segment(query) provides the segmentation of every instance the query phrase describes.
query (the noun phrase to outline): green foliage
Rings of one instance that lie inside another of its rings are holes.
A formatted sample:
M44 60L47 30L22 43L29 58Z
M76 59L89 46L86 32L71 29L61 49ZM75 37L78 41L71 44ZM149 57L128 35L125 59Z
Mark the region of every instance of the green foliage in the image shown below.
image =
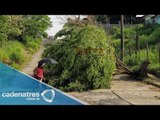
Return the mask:
M151 70L156 70L157 72L157 69L160 73L160 67L158 62L155 64L150 64L149 67Z
M19 64L23 63L24 61L24 55L18 52L12 52L10 55L10 59L15 62Z
M5 50L2 48L0 48L0 61L8 62L10 59L9 60L9 56L6 51L7 50Z
M124 31L124 38L127 39L133 39L131 40L135 39L136 33L136 27L134 26L130 26L132 27L125 28Z
M139 36L139 39L140 43L139 43L141 48L145 49L144 48L146 47L146 43L148 43L150 45L156 45L159 41L160 36L160 32L158 31L160 31L160 27L156 27L156 29L152 31L150 31L150 34L146 35L148 34L141 34L143 35Z
M107 15L95 15L94 18L97 22L105 23L109 21L109 19Z
M48 37L48 33L46 32L45 31L42 35L44 38Z
M152 32L156 31L154 30L160 27L160 25L156 24L146 24L148 25L143 26L145 25L141 25L139 29L139 34L142 35L148 35L152 34Z
M23 35L28 35L34 37L32 38L41 37L50 26L51 28L51 23L50 18L46 15L24 15L23 17L24 21L23 19L23 25L25 28L25 32L24 30Z
M126 55L126 56L124 60L124 61L126 64L134 69L138 69L138 67L136 67L141 65L139 64L143 63L141 62L147 59L147 52L144 48L143 50L140 50L136 55L135 53L131 55L132 56ZM152 49L150 48L148 53L149 57L149 59L151 63L149 66L149 68L153 68L151 69L155 68L159 67L157 65L159 64L158 51L157 47L153 47Z
M24 36L23 39L23 43L26 47L27 50L32 53L36 52L39 48L42 41L42 39L40 38L33 38L32 36L26 35L28 36Z
M109 88L110 86L110 80L112 76L112 73L115 67L115 64L113 52L113 47L109 44L110 42L109 38L106 35L105 31L101 28L99 28L95 26L90 26L88 25L84 27L74 27L74 29L70 29L70 33L66 35L64 39L59 40L55 40L55 41L52 46L48 47L48 49L46 49L44 53L44 57L49 57L54 59L58 61L58 64L50 66L47 68L51 71L50 76L48 74L48 78L50 78L50 80L55 80L53 79L57 78L60 80L51 85L55 87L57 87L66 91L75 91L73 90L81 91L90 89L105 88Z
M73 82L69 83L64 89L61 90L70 91L77 91L81 92L85 90L85 85L82 84L78 81Z
M4 15L0 15L0 47L1 47L3 43L7 40L8 28L9 17Z
M4 62L16 68L20 69L20 65L21 65L25 62L26 58L26 50L31 51L29 52L33 54L39 48L42 41L42 37L47 35L45 31L50 27L51 27L51 23L50 18L46 15L0 15L0 61Z
M16 69L20 70L21 69L20 65L14 62L13 62L9 65Z
M19 37L22 33L24 29L24 26L22 24L23 18L22 20L22 15L9 15L11 16L7 16L9 17L8 28L8 39L11 40L15 40L18 35Z
M142 50L136 54L134 53L133 52L131 56L129 56L129 55L125 57L124 61L127 65L132 66L136 65L140 65L142 61L146 60L147 58L147 54L145 50Z
M5 62L10 64L14 63L21 64L23 63L25 59L24 52L24 46L20 43L17 41L8 41L6 46L1 47L0 50L1 55L0 56L0 60L4 61Z
M134 70L138 70L142 61L146 60L147 59L147 55L146 46L148 42L149 52L149 59L151 63L150 65L149 63L149 70L160 71L159 62L159 60L158 55L159 57L158 47L157 47L159 42L160 36L160 25L156 24L152 24L146 25L139 24L128 28L124 27L124 49L125 47L124 53L125 51L124 58L124 62ZM119 58L120 56L120 48L121 44L120 35L120 28L116 27L113 27L113 31L111 33L113 44L115 48L115 53L116 53ZM136 50L136 35L138 35L139 41L139 50L137 54L135 54Z
M141 24L139 24L137 28L137 25L131 27L125 28L124 29L124 36L125 44L125 48L131 47L135 49L135 43L137 31L136 33L137 29L138 31L139 41L139 45L141 48L142 49L146 48L146 43L148 43L150 45L155 45L159 42L160 34L160 25L152 24L154 25L149 25L145 26ZM112 39L115 46L115 47L119 49L120 47L120 40L118 43L118 41L120 38L120 28L118 27L113 27L113 31L115 31L111 34L113 38ZM113 40L116 39L118 40Z
M129 27L125 27L124 30L124 39L135 39L136 31L136 26L131 26ZM121 39L121 35L120 26L113 26L113 28L111 28L110 33L113 37L115 39Z
M120 27L114 26L110 29L110 33L109 31L110 35L112 35L114 39L120 39L121 35L120 36L121 31L120 33Z
M8 51L10 58L11 62L16 62L14 63L22 64L24 61L25 60L24 55L24 46L20 43L16 41L12 42L8 42L8 45L5 47Z

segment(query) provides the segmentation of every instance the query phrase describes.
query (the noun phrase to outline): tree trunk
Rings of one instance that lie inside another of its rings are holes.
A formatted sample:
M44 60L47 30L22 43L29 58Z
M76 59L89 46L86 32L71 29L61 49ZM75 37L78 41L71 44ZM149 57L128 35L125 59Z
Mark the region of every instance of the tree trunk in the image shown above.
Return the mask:
M147 72L148 74L148 66L150 63L150 61L148 60L146 60L142 62L140 67L137 71L133 71L119 59L116 55L115 53L116 63L116 69L115 74L125 74L123 73L133 75L136 77L139 77L144 78L148 77Z

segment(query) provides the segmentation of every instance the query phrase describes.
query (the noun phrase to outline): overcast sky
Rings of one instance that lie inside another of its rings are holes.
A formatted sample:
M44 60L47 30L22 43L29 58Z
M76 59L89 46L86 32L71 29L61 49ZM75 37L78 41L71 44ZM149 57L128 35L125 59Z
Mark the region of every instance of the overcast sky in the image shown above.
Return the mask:
M51 28L47 30L48 35L50 36L54 36L58 31L62 29L63 25L67 22L67 18L70 17L77 17L77 15L49 15L49 16L51 19L52 23L52 27ZM85 17L83 16L85 15L81 15L81 18Z

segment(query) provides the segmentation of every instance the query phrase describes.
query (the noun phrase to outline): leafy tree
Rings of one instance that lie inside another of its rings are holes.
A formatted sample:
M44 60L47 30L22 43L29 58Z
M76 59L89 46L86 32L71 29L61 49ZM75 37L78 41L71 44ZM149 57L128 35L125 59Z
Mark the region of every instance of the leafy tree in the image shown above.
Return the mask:
M94 16L96 21L101 23L105 23L108 22L109 18L108 19L108 15L96 15Z
M23 16L23 24L24 28L23 35L30 35L34 37L34 38L38 37L42 37L40 36L43 35L46 30L50 27L51 27L51 23L50 18L46 15L27 15Z
M46 15L0 15L0 61L2 61L16 68L20 68L19 65L21 65L26 59L25 52L23 51L29 51L29 53L34 53L39 47L42 40L42 37L46 37L47 36L46 31L51 25L51 23L50 18Z
M10 40L14 40L18 37L16 36L20 36L21 35L24 28L22 24L23 20L22 15L10 15L9 17L9 21L8 25L9 27L8 32L9 30L8 35L8 39Z
M109 39L106 35L105 31L103 29L93 25L87 25L82 27L80 26L75 26L73 30L71 26L67 31L67 35L65 35L65 31L62 28L63 34L66 36L62 39L60 40L56 39L54 44L47 49L45 50L44 57L49 57L54 59L58 61L57 65L51 65L47 67L51 72L47 75L47 78L50 79L50 84L55 87L57 87L63 90L68 91L81 91L90 89L105 88L109 88L110 86L110 82L115 65L113 51L113 47L108 43L110 43ZM56 78L60 79L56 82L51 80L53 80Z
M8 26L9 21L9 17L4 15L0 15L0 46L2 46L4 42L5 41L6 41L8 36L7 36L9 25Z

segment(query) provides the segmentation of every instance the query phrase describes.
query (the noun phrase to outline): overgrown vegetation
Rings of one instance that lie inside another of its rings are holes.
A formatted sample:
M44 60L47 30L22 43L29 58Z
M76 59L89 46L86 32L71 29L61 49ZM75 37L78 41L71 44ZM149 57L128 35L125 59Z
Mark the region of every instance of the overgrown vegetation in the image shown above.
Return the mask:
M50 18L46 15L0 15L0 61L4 62L10 65L15 68L20 69L20 66L25 62L29 55L33 54L40 46L43 36L47 36L46 35L45 31L51 26ZM25 53L28 51L28 54Z
M110 38L108 37L103 29L93 25L84 24L82 23L78 25L76 24L67 23L62 30L58 33L57 34L55 38L57 38L63 36L63 38L61 39L56 39L53 44L46 49L44 53L44 57L49 57L55 59L59 63L51 65L45 67L51 72L45 75L49 81L49 84L62 90L67 91L82 91L91 89L104 88L110 88L110 82L115 66L114 53L113 55L114 50L112 46L110 44Z
M125 28L124 27L125 51L124 58L124 62L134 70L135 70L139 69L140 65L144 60L149 59L151 63L149 65L149 70L159 71L160 73L160 60L159 56L160 38L160 25L156 24L143 25L141 24L137 26L137 25L131 27ZM115 32L112 32L112 40L115 47L115 50L118 56L120 56L120 28L116 27L112 29ZM137 36L135 35L138 35L138 43L136 47L136 44ZM147 48L148 45L148 49ZM148 54L148 56L146 55ZM147 52L148 50L148 53Z

